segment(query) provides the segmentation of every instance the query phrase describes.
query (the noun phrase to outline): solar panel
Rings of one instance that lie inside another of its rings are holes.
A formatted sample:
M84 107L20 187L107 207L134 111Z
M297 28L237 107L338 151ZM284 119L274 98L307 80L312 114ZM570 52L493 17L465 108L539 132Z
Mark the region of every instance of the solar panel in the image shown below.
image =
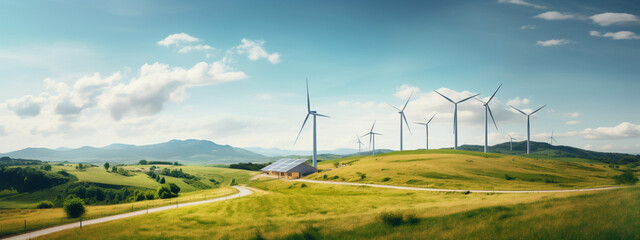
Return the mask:
M280 159L272 164L261 169L263 171L288 172L286 171L288 171L302 163L306 162L308 160L304 159Z

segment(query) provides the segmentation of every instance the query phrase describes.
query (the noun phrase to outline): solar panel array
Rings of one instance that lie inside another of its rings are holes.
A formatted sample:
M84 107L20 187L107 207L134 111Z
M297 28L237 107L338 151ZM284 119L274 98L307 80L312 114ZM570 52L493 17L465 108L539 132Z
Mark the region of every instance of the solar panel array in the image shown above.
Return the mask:
M265 171L286 172L288 171L302 163L306 162L308 160L304 159L281 159L272 164L265 167L260 170Z

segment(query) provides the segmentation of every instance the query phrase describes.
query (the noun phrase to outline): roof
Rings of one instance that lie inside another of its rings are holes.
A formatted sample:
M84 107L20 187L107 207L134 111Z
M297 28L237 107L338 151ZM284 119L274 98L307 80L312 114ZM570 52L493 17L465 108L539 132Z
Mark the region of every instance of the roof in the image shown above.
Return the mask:
M280 159L274 163L267 166L260 170L265 171L286 172L307 161L307 159Z

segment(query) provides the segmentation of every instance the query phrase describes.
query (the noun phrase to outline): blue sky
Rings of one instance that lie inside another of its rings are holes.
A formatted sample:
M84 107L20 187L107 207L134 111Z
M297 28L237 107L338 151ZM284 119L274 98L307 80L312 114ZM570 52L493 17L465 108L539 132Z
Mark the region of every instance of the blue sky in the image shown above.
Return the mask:
M488 0L484 1L241 1L107 1L89 3L78 1L0 1L0 137L0 153L28 147L56 147L103 146L112 143L146 144L175 139L199 138L240 147L276 147L286 149L310 149L311 131L305 129L298 144L292 143L305 115L305 77L310 79L312 108L333 118L319 120L319 149L356 148L355 135L365 133L375 119L376 129L384 135L376 139L378 148L398 149L398 114L386 104L400 105L414 91L406 112L410 122L422 121L434 113L438 114L430 130L431 147L451 147L453 143L452 126L452 105L433 93L437 88L458 100L474 92L486 98L500 83L504 84L491 104L500 130L490 129L490 145L508 140L507 133L521 139L525 137L526 118L508 109L508 104L531 110L547 104L532 120L533 140L544 141L553 129L560 144L605 151L640 153L640 132L637 93L640 88L640 4L630 1L575 1ZM482 107L476 100L460 104L459 138L460 144L483 144ZM424 146L424 130L411 123L412 134L405 134L405 150Z

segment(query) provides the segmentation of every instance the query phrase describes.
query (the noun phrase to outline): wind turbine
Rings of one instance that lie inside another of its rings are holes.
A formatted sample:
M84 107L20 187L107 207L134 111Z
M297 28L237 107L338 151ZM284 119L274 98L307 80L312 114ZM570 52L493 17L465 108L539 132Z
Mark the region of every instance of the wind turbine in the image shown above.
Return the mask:
M406 102L402 109L402 110L390 104L387 104L390 106L394 108L400 112L398 112L400 115L400 151L403 151L403 120L404 120L411 135L411 131L405 115L404 112L405 109L413 93L413 90Z
M484 134L485 132L485 138L484 151L486 154L488 147L488 115L492 117L491 118L493 122L496 129L497 130L499 129L498 128L494 118L491 111L489 104L496 94L499 89L501 88L502 84L501 84L487 102L485 102L476 98L475 99L483 103L483 105L485 108L484 117L485 129Z
M306 116L302 126L296 139L294 142L294 146L297 141L310 115L313 115L313 167L317 169L317 147L316 126L316 118L317 116L329 118L329 116L323 115L311 110L310 105L309 91L308 84L308 79L306 80L307 98L307 107L308 113Z
M527 154L531 153L530 152L530 116L534 114L546 106L547 105L543 105L543 106L534 111L529 114L524 113L524 112L519 109L512 106L511 107L513 108L524 115L527 116Z
M508 135L510 139L510 151L513 151L512 144L512 143L515 138L513 138L509 133Z
M554 131L552 131L552 133L550 137L548 138L550 141L550 145L554 144L552 143L554 142L558 143L557 142L556 140L553 136Z
M457 102L454 102L454 101L435 90L434 89L435 92L447 100L454 104L454 121L453 125L454 141L454 150L457 150L458 141L457 128L457 114L458 104L468 100L474 97L480 95L478 94L474 95L466 98Z
M357 135L356 135L358 146L358 155L361 155L361 146L364 145L361 141L359 136Z
M373 132L374 127L376 122L374 120L374 122L370 131L362 136L363 137L369 135L370 139L370 147L372 147L372 151L371 155L375 155L375 135L381 135L381 134Z
M437 114L434 114L428 121L423 123L424 122L416 122L416 124L424 125L426 129L426 146L425 150L426 150L430 149L427 147L429 146L428 141L429 138L428 137L429 130L428 125L435 116Z

